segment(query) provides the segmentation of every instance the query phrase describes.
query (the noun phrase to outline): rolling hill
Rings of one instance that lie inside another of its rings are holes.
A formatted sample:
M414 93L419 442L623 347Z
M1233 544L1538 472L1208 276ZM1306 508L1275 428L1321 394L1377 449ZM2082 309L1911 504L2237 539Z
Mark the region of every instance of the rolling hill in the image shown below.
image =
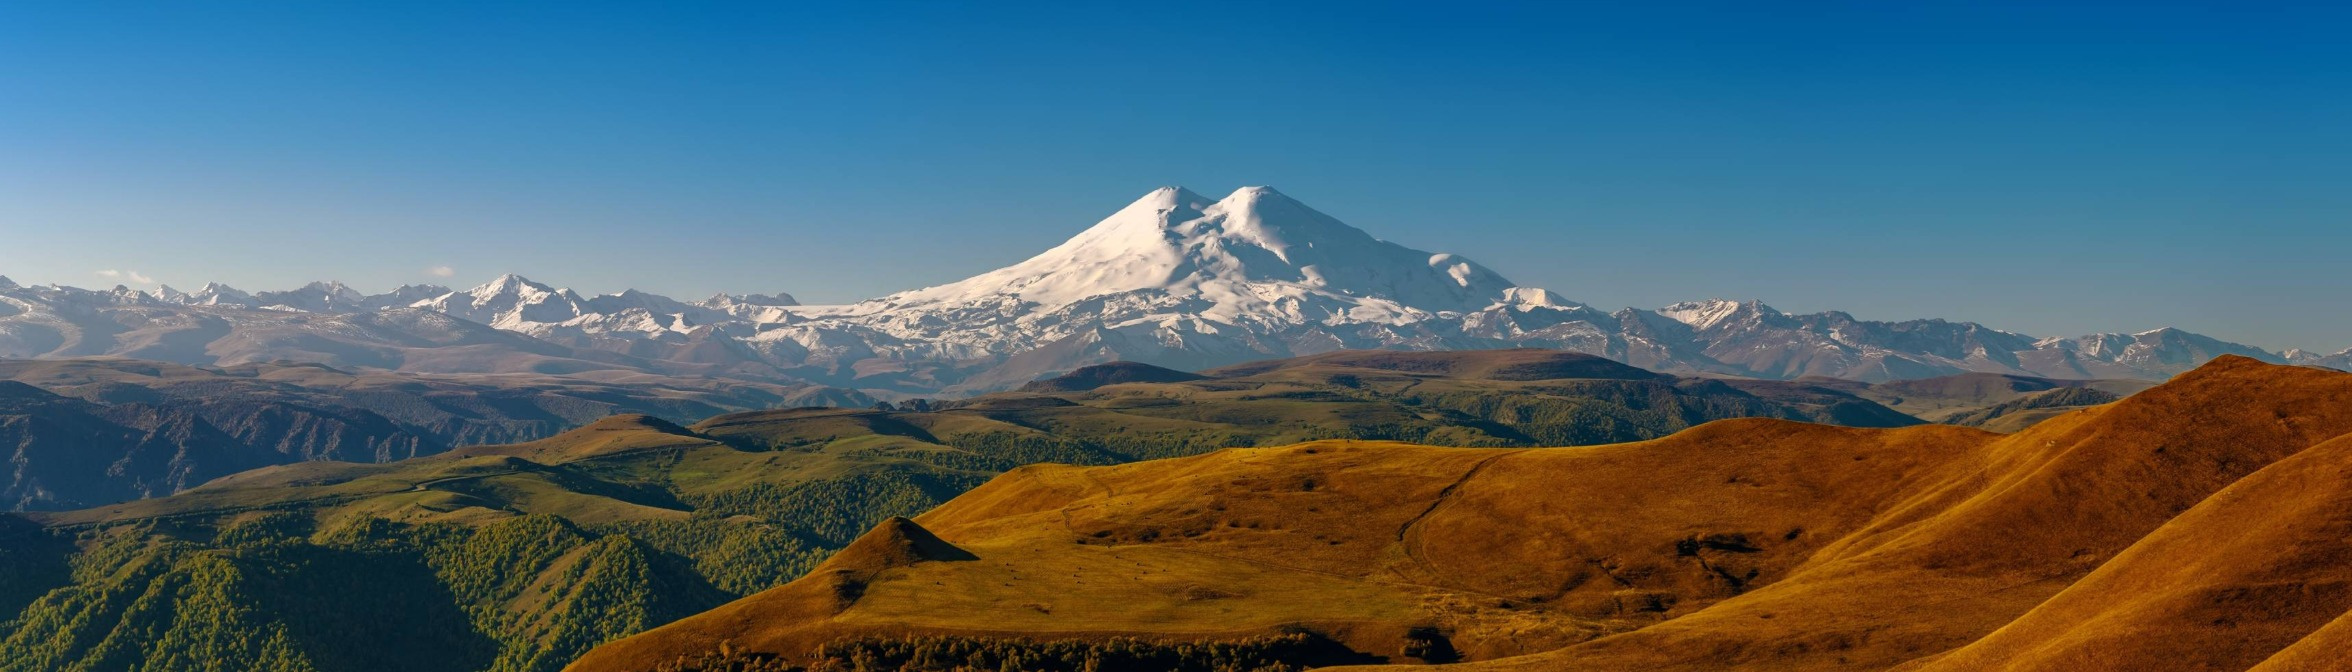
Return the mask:
M213 368L124 359L0 360L0 442L12 447L12 470L0 483L0 509L32 510L76 508L171 494L221 476L268 465L310 461L383 462L441 453L459 446L536 440L617 413L645 413L684 423L732 411L806 405L866 405L873 400L855 392L810 386L634 375L604 378L526 374L488 375L435 375L343 370L316 364L258 364Z
M1765 419L1721 420L1650 441L1552 450L1464 449L1342 439L1113 466L1036 465L1015 470L920 516L879 525L805 578L598 649L571 670L776 670L877 660L915 670L949 669L940 650L1010 657L1060 652L1035 669L1076 669L1079 661L1212 645L1251 648L1247 665L1461 662L1470 670L1828 670L2320 669L2352 603L2344 568L2343 475L2352 472L2352 375L2225 357L2122 401L2067 413L2009 435L1951 426L1848 428Z
M1800 383L1687 379L1654 374L1586 354L1521 350L1447 353L1339 353L1196 375L1172 375L1123 365L1073 373L1055 392L1005 392L913 410L810 408L724 414L686 426L647 415L618 415L536 442L466 447L390 463L308 461L243 471L170 496L33 516L53 538L74 543L21 558L30 594L0 646L0 670L45 669L68 665L342 670L378 669L371 656L413 668L514 671L555 669L592 646L785 583L885 519L921 513L1005 471L1040 462L1105 465L1344 436L1380 435L1459 445L1526 446L1605 442L1660 436L1715 418L1755 416L1883 425L1917 424L1917 420L1842 392ZM155 659L158 637L223 642L195 659ZM414 638L368 639L349 636L364 623L318 617L322 610L364 615ZM408 597L382 604L344 594L374 581L397 587ZM1276 637L1238 650L1332 650L1318 643Z
M31 514L61 546L6 560L26 568L70 567L31 588L0 644L0 670L479 670L510 672L556 669L594 644L699 611L791 579L887 511L926 509L985 477L889 460L866 462L831 454L746 452L653 417L615 416L540 442L470 448L387 464L307 462L246 471L173 496L80 511Z
M2111 402L2149 388L2156 383L2134 379L2056 379L1993 373L1972 373L1932 378L1901 380L1872 384L1823 378L1804 378L1799 381L1841 390L1931 422L1977 427L2010 433L2066 412Z

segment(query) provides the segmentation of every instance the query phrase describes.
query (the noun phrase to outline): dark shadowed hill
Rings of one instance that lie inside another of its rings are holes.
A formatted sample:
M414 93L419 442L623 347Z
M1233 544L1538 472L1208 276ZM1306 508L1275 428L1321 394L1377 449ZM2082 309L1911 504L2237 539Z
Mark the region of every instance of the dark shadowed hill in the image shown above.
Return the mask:
M1713 419L1763 417L1862 426L1903 426L1921 421L1834 387L1783 381L1727 381L1658 375L1592 356L1554 351L1504 350L1471 352L1342 352L1214 370L1176 381L1104 381L1123 372L1154 371L1124 366L1023 392L999 393L932 405L930 411L790 410L732 416L707 423L714 436L742 427L757 428L751 445L764 448L846 442L921 459L966 460L949 448L1002 443L1053 447L1060 457L991 463L998 470L1036 461L1096 464L1174 456L1233 446L1266 446L1329 438L1384 439L1453 446L1546 446L1579 445L1657 438Z
M866 405L873 400L851 391L706 379L675 379L636 376L607 380L526 374L446 376L339 370L321 365L257 365L211 368L122 359L0 360L0 444L12 447L14 465L0 495L0 508L20 510L77 508L170 494L214 478L266 465L310 461L383 462L441 453L457 446L536 440L617 413L643 413L685 423L732 411L813 404Z
M141 403L102 404L61 396L16 381L0 381L0 445L9 447L12 467L0 484L0 508L15 510L74 507L169 494L215 477L284 461L288 458L263 445L241 440L188 410ZM254 411L281 417L303 417L307 409L261 404Z
M1555 350L1527 349L1442 352L1362 351L1341 351L1295 358L1254 362L1213 369L1203 373L1210 377L1244 377L1291 369L1348 368L1443 376L1453 378L1506 381L1524 381L1554 379L1603 379L1648 380L1669 377L1593 355Z
M1815 377L1803 378L1796 382L1841 390L1931 422L1979 427L1999 431L2014 431L2065 412L2114 401L2153 386L2154 382L2132 379L2083 380L1986 373L1969 373L1942 377L1869 383Z
M1024 392L1071 392L1088 391L1107 385L1123 383L1174 383L1203 379L1201 375L1134 362L1113 362L1083 367L1063 375L1026 384L1019 389Z
M2061 380L1997 374L1974 374L1873 384L1822 377L1787 381L1728 378L1681 378L1654 373L1592 355L1554 350L1516 349L1448 352L1348 351L1214 368L1194 375L1127 362L1089 367L1065 376L1032 383L1022 391L1086 402L1132 390L1115 387L1096 395L1072 395L1128 383L1189 383L1184 389L1231 390L1270 382L1344 387L1377 395L1388 390L1379 381L1407 381L1406 394L1438 389L1421 385L1436 380L1443 386L1541 390L1545 381L1594 389L1640 389L1643 381L1670 386L1694 396L1752 397L1785 407L1805 409L1798 415L1747 413L1736 416L1780 417L1854 426L1899 426L1921 419L2011 432L2064 412L2106 403L2154 384L2135 380ZM963 403L979 406L1019 403L1005 395L990 395ZM1661 434L1614 437L1622 441Z

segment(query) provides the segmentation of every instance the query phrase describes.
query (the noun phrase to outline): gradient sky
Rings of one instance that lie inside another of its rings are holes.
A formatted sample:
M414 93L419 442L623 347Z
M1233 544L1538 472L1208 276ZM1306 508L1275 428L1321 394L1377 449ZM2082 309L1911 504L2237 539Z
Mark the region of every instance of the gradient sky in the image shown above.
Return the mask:
M849 300L962 278L1042 251L1160 184L1215 194L1265 183L1385 239L1475 258L1514 280L1607 308L1710 297L1760 298L1786 311L1842 309L1872 320L1946 316L2044 336L2173 326L2272 348L2352 347L2352 22L2345 9L2199 5L1994 5L1901 2L1458 6L1463 3L1076 4L1031 8L865 3L829 8L776 3L153 3L17 2L0 3L0 273L21 282L108 287L130 272L185 289L216 279L251 291L334 277L374 292L412 281L468 286L508 270L591 293L633 287L679 296L785 290L812 302Z

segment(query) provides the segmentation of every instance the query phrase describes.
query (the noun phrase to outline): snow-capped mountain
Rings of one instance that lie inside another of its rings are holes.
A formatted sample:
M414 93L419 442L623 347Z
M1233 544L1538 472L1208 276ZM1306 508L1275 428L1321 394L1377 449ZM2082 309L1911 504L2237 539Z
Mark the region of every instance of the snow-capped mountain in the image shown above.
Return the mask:
M788 293L779 292L772 294L751 294L741 295L717 294L697 304L704 307L725 311L737 306L752 307L788 307L801 305L797 299Z
M511 331L523 331L532 325L561 323L579 317L583 312L585 299L567 289L560 289L533 282L518 275L508 274L465 292L452 292L413 303L412 307L430 310Z
M1041 351L1063 353L1034 364L1053 370L1115 356L1142 357L1169 364L1203 366L1291 352L1300 348L1280 341L1294 337L1366 347L1385 345L1385 339L1342 337L1336 333L1430 323L1510 301L1550 297L1517 292L1508 280L1464 258L1412 249L1374 238L1266 187L1244 188L1218 200L1172 186L1153 191L1057 247L1017 264L950 284L904 292L836 309L803 311L813 322L762 335L808 342L827 329L848 328L878 352L958 360L1008 358ZM1027 382L1019 377L1048 370L1008 372L990 386Z
M314 282L296 290L256 293L253 298L263 306L286 310L320 313L347 312L368 309L366 296L340 282Z
M814 382L898 394L937 394L1002 389L1090 364L1123 359L1186 369L1344 349L1558 348L1598 354L1659 371L1773 378L1820 375L1874 381L1980 371L2068 378L2165 378L2223 354L2352 369L2352 353L2271 352L2172 329L2042 339L1970 323L1937 320L1865 321L1837 311L1792 316L1755 301L1710 300L1606 313L1538 288L1521 287L1466 258L1417 250L1377 239L1267 187L1249 187L1216 199L1171 186L1152 191L1062 244L1029 259L961 281L844 305L802 306L789 295L722 295L691 303L633 290L591 297L510 274L464 291L420 285L368 296L334 281L254 295L213 283L195 292L21 287L0 277L0 358L117 355L206 364L280 359L408 370L580 372L614 370Z
M2340 370L2352 371L2352 347L2333 354L2326 354L2298 349L2289 349L2283 353L2287 360L2300 365L2325 367Z
M404 285L384 294L363 296L362 304L365 308L377 310L391 308L410 307L417 303L440 297L452 293L450 288L438 285Z
M1160 307L1224 323L1296 324L1326 322L1408 323L1429 319L1438 313L1478 310L1499 302L1514 285L1493 272L1455 255L1425 253L1372 237L1266 187L1246 187L1215 201L1178 187L1156 189L1063 244L1020 263L951 284L905 292L860 304L861 313L937 309L1016 302L1028 306L1030 314L1051 313L1083 301L1115 301Z
M166 302L184 305L194 305L256 307L260 305L253 295L219 283L207 283L196 292L183 294L172 291L168 286L162 286L158 293L159 297Z

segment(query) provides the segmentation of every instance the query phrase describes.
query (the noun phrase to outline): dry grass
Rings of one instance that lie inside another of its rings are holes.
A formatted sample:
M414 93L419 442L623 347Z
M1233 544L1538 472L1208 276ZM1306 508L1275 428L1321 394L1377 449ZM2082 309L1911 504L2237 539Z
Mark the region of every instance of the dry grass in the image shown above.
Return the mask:
M796 654L841 636L925 633L1094 638L1129 635L1218 640L1305 626L1361 651L1409 664L1403 632L1434 627L1478 670L2149 669L2330 669L2352 630L2342 620L2352 596L2352 437L2352 376L2227 358L2118 403L2065 414L2010 436L1948 426L1874 430L1761 420L1718 421L1655 441L1571 449L1473 450L1355 442L1322 442L1101 468L1042 466L1018 469L915 520L976 560L882 561L847 552L804 580L593 651L575 670L627 670L719 646ZM877 544L907 533L885 527Z

